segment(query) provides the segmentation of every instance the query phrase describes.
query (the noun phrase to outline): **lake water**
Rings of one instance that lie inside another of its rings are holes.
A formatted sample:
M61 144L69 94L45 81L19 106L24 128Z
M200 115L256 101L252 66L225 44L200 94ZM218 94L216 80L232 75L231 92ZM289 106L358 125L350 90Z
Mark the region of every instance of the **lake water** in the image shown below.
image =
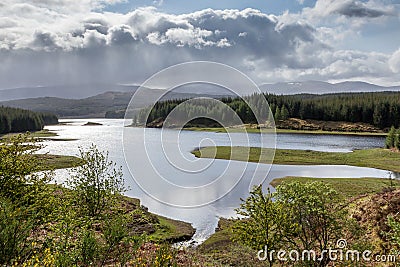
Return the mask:
M196 148L209 145L231 145L232 140L235 140L234 145L260 146L260 138L258 134L249 134L248 137L242 133L227 134L221 133L182 131L176 136L177 131L169 130L163 132L159 129L146 129L146 153L128 146L143 143L141 136L144 129L140 128L123 128L124 120L110 119L76 119L72 120L60 120L68 123L64 125L48 126L46 128L59 134L59 138L70 138L78 140L65 142L48 141L44 150L53 154L78 155L78 147L88 148L92 143L97 145L100 149L109 151L110 158L122 167L126 184L131 188L126 194L130 196L139 198L144 206L148 207L150 211L164 216L189 222L197 229L194 241L201 242L214 232L219 217L230 217L235 215L234 209L240 205L240 198L247 197L251 185L258 181L264 180L265 187L275 178L290 176L319 177L325 178L334 177L377 177L386 178L395 176L392 172L368 168L345 166L296 166L259 164L233 161L206 159L196 159L190 152ZM277 134L276 148L312 150L335 152L350 152L356 149L375 148L384 146L384 137L343 136L337 135L281 134ZM56 175L57 182L62 182L69 171L63 170L57 170ZM194 165L202 171L190 172L186 171L186 165ZM89 121L101 123L103 126L81 126ZM192 194L187 192L186 188L196 188L196 192ZM123 145L123 134L131 143ZM152 166L147 165L146 158L151 158ZM180 148L178 152L173 150L172 147ZM123 152L127 153L126 160Z

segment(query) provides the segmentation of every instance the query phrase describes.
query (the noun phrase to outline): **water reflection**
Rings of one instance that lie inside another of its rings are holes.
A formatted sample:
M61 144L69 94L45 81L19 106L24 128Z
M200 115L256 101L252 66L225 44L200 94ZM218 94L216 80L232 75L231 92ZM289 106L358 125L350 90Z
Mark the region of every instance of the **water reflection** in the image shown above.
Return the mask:
M289 176L319 177L323 178L336 177L375 177L400 179L400 174L376 169L346 166L301 166L273 165L267 177L261 177L266 174L265 165L232 161L216 160L202 172L193 175L189 173L179 175L171 166L158 165L158 172L170 172L171 182L184 186L199 186L211 182L227 164L231 164L231 172L227 175L235 178L236 172L245 172L234 189L222 198L208 205L196 208L179 208L163 204L146 194L135 182L129 171L124 158L122 140L123 120L91 119L87 120L69 120L71 124L45 127L50 130L55 131L59 134L59 138L77 138L78 140L66 142L46 142L45 151L57 154L78 155L78 146L86 148L95 143L100 149L109 151L111 160L122 166L125 179L131 189L126 195L140 198L143 205L148 207L149 211L172 218L190 222L197 230L195 240L201 241L208 237L215 230L219 216L230 217L235 215L234 209L240 205L240 198L247 197L252 177L256 176L261 180L265 178L264 186L267 187L272 179ZM277 134L277 148L303 149L336 152L349 152L355 149L382 147L384 142L384 137L336 136L322 136L290 134ZM179 139L180 147L184 157L197 162L204 167L212 160L208 159L197 159L189 152L199 146L199 141L205 138L209 138L217 145L231 145L227 134L220 133L183 131ZM165 162L165 155L159 153L160 145L159 146L160 129L147 129L149 134L148 146L154 148L149 151L155 159L159 157L159 162ZM151 182L158 193L164 197L176 201L189 203L195 201L190 195L182 195L159 186L156 182ZM258 135L248 135L249 140L240 138L241 133L236 133L236 145L260 146ZM150 174L146 165L133 171L134 175L146 177L157 174ZM218 194L224 187L218 187L204 192L204 198L206 199ZM57 170L57 179L61 182L67 174L65 170ZM102 123L102 126L81 126L89 121ZM133 153L130 157L139 161L143 155ZM130 128L129 132L135 140L135 133L138 129Z

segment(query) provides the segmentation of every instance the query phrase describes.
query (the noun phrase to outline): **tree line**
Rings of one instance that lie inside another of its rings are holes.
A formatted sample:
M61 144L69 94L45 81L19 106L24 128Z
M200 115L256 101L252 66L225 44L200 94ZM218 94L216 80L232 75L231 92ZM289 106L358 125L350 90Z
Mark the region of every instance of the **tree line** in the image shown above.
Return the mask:
M287 110L286 116L303 119L311 119L329 121L362 122L370 124L382 129L390 127L394 125L396 128L400 126L400 92L380 92L378 93L349 93L318 95L303 95L279 96L270 94L266 96L272 111L275 114L280 111L278 115L282 117L282 109Z
M231 107L244 123L257 123L256 116L257 115L267 121L271 119L272 114L276 120L284 120L290 117L294 118L330 121L360 122L367 123L382 129L388 128L392 126L397 128L400 127L400 92L375 92L373 93L348 93L317 95L307 94L292 95L256 94L242 98L226 97L219 100L229 108L221 108L219 104L217 109L211 102L197 103L195 102L189 105L183 105L180 109L185 110L189 118L193 114L204 114L203 110L206 109L209 115L214 116L223 120L229 119L228 111ZM156 120L162 120L166 118L170 112L189 99L176 99L174 100L168 100L156 103L154 107L140 110L134 117L134 124L140 123L144 123L148 124ZM268 101L270 109L265 105L265 101L261 101L263 96Z
M227 126L242 123L257 123L258 120L262 120L264 123L273 118L271 112L268 108L266 102L259 96L254 95L244 98L223 98L218 100L206 98L194 99L176 99L157 102L151 109L150 107L142 109L133 116L133 125L144 125L151 126L152 122L156 121L165 120L173 110L172 118L173 122L184 122L193 118L186 126L208 126L210 127L219 126L216 121Z
M31 111L22 109L0 106L0 134L12 133L31 131L35 131L42 130L45 125L57 124L58 120L57 116L53 114L36 112Z

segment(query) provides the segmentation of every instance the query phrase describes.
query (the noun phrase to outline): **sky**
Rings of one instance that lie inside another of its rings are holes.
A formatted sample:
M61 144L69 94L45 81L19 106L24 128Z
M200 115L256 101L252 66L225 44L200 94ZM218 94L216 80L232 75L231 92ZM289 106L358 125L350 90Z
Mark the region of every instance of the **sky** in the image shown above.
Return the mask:
M291 0L239 0L82 0L1 0L0 5L0 89L23 87L73 84L115 83L122 84L140 84L153 74L171 65L195 60L220 62L239 69L259 84L268 83L317 80L330 82L353 81L362 81L388 86L400 84L400 0Z

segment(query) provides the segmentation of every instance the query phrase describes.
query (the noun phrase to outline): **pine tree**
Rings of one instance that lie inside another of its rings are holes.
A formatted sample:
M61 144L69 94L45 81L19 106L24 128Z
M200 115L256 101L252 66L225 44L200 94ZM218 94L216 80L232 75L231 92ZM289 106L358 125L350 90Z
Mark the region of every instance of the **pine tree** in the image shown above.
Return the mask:
M395 146L396 130L394 127L395 126L392 126L386 138L385 147L389 149L394 148Z
M288 109L283 105L281 109L281 113L280 115L282 120L284 120L288 119L289 115Z
M400 129L399 129L396 131L394 143L394 147L399 150L400 150Z
M280 109L278 106L276 109L275 116L274 116L276 121L281 120L281 114Z

